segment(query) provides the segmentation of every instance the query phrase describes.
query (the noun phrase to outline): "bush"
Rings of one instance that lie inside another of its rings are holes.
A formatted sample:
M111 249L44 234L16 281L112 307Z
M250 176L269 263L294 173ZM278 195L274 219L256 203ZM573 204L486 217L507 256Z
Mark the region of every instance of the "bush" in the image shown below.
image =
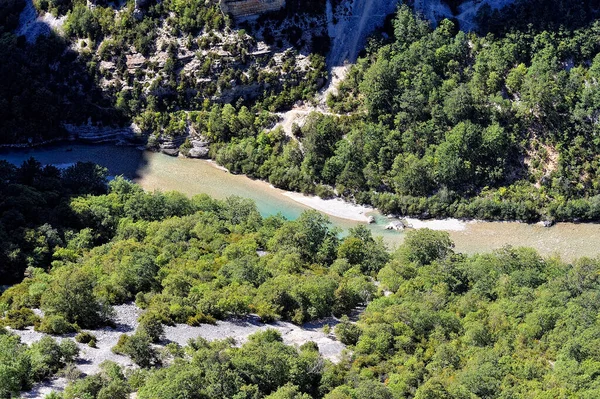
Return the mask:
M213 324L213 326L216 322L216 319L210 315L206 315L200 312L194 316L188 318L187 323L188 325L193 326L198 326L202 324Z
M20 330L25 328L25 327L34 325L39 323L40 319L31 309L27 308L23 308L16 310L9 310L6 314L4 321L6 325L12 328Z
M72 340L63 340L60 345L51 337L45 336L39 341L32 344L28 351L31 362L31 374L36 381L42 380L54 374L68 363L73 362L80 352L77 346Z
M30 383L30 359L26 352L27 346L21 343L18 336L6 334L0 336L0 398L5 398L18 397L19 391L26 388Z
M62 335L76 331L76 327L72 324L68 322L63 316L57 315L51 315L43 318L36 330L37 331L53 335Z
M63 363L73 363L79 354L79 349L75 342L70 339L63 339L60 344L60 349Z
M148 368L159 363L159 359L157 351L151 345L152 342L149 336L140 332L136 332L133 336L128 336L125 334L121 335L117 344L112 350L115 353L129 356L136 364L143 368Z
M340 323L335 327L335 334L339 341L346 345L354 345L357 343L361 333L360 327L350 321L347 316L343 316Z
M87 332L83 331L76 335L75 340L80 343L87 344L89 345L92 341L96 342L96 337L94 334Z
M45 311L47 315L59 315L69 322L74 323L84 328L94 328L106 322L106 310L98 301L93 292L96 281L95 277L91 273L83 271L79 269L61 268L54 275L55 278L42 295L41 300L41 308Z
M152 342L156 343L162 339L164 332L164 328L162 322L162 318L155 313L148 312L139 317L139 321L138 332L145 334L150 338Z

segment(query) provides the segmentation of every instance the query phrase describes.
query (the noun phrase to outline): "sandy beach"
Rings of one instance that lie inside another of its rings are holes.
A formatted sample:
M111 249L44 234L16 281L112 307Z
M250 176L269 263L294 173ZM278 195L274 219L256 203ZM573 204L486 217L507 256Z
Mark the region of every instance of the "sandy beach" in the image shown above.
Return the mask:
M463 231L467 229L468 223L474 223L472 222L467 222L456 219L440 219L422 220L414 218L404 218L408 225L415 229L428 228L432 230L445 231Z
M284 191L283 194L288 197L299 203L334 217L355 221L369 223L369 217L367 214L374 211L374 209L370 207L353 204L338 198L326 200L316 196L307 196L301 193L289 192Z

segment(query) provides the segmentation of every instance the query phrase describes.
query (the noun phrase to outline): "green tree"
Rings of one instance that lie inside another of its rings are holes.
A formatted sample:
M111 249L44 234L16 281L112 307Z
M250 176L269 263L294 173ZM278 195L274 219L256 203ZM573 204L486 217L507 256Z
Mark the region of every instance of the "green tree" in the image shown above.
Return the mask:
M428 229L419 229L408 232L404 242L398 250L397 256L409 262L413 262L420 266L427 265L437 260L441 260L453 253L452 249L454 245L447 232L435 231Z
M104 322L106 317L104 308L93 295L93 290L95 283L95 279L89 274L79 269L70 269L66 268L57 272L56 276L41 297L41 308L45 311L47 315L59 315L64 317L69 323L75 323L84 328L94 328Z

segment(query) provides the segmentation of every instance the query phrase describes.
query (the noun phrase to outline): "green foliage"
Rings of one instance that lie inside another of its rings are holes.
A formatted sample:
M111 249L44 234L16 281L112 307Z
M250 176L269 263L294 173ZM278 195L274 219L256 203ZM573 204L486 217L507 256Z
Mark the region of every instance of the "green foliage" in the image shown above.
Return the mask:
M100 373L79 379L69 384L66 388L63 395L64 399L86 398L105 399L113 398L118 399L127 399L132 390L120 366L114 362L106 361L100 365L101 371Z
M335 109L353 112L353 117L347 119L343 138L318 145L320 151L334 151L326 155L323 168L312 169L310 180L335 187L341 195L374 205L386 213L422 216L478 218L494 220L512 219L534 221L543 218L550 220L594 220L598 189L593 177L597 175L596 121L594 107L597 91L595 61L600 48L597 44L598 26L583 10L590 10L589 2L573 4L558 0L549 2L521 1L483 17L489 10L482 6L481 25L503 34L483 36L457 31L454 22L444 20L433 30L405 5L399 8L394 23L394 38L370 47L366 58L358 61L341 85L339 95L330 97L327 103ZM539 19L534 3L554 22ZM531 29L525 21L533 22L532 26L548 24L549 29ZM569 28L556 29L561 18L568 22ZM302 164L314 159L308 149Z
M148 368L160 363L156 349L152 345L152 338L139 329L135 334L129 336L125 334L121 335L116 346L112 348L113 352L129 356L136 364L143 368Z
M275 392L265 397L265 399L309 399L312 397L305 393L300 392L297 386L296 386L289 383L279 388L279 389Z
M355 345L358 341L361 332L360 327L353 323L345 316L341 319L340 323L335 326L335 335L340 341L346 345Z
M160 341L164 333L164 328L162 324L162 318L156 314L152 313L144 313L139 319L139 323L138 330L139 332L148 336L152 342L156 342Z
M72 340L66 339L59 344L51 337L46 336L34 343L29 347L28 352L30 358L31 366L30 373L34 381L40 381L53 375L68 363L73 362L79 353L79 349Z
M94 347L97 339L95 335L91 333L86 331L82 331L75 336L75 341L79 342L80 343L87 344L91 347Z
M408 232L402 246L398 252L398 256L409 262L413 262L419 266L429 265L433 262L442 260L453 253L452 249L454 245L447 232L436 231L428 229L413 230Z
M95 281L91 275L80 270L59 269L55 278L41 297L41 307L48 316L58 316L62 317L69 323L74 323L84 328L96 327L105 320L101 305L97 299L93 296L93 288Z
M96 37L98 34L99 25L92 10L89 9L86 5L78 4L67 14L67 18L64 25L65 32L68 36L84 38L91 37Z
M44 317L41 322L36 328L37 331L53 335L63 335L72 332L76 331L75 325L67 321L64 316L57 314L53 315L49 315Z
M241 398L267 397L272 398L309 398L318 385L321 374L323 360L313 346L294 348L283 344L279 333L274 330L267 330L250 336L248 342L240 347L233 347L231 341L215 341L210 343L200 338L191 341L186 349L190 357L178 358L170 366L154 371L140 388L138 394L141 399L159 397L163 398L196 397L226 398L230 397Z
M393 256L363 228L352 229L344 239L328 228L328 221L312 211L289 223L279 217L262 219L252 204L237 198L219 202L202 195L191 199L169 194L150 194L136 206L140 191L125 181L114 182L108 195L76 198L79 209L102 203L104 217L114 223L114 232L105 237L106 242L78 252L81 236L66 236L65 247L76 251L74 259L62 258L48 273L32 269L23 282L5 291L0 300L7 310L27 309L29 303L40 303L46 313L45 324L54 317L68 323L107 320L101 299L128 300L135 297L147 307L133 336L123 335L114 350L128 356L145 370L127 380L115 365L99 374L74 381L65 392L65 398L88 397L126 397L134 385L140 398L214 397L269 397L386 398L407 396L464 398L471 396L501 398L510 393L518 397L569 392L586 397L596 391L592 365L596 349L599 260L583 259L568 265L555 258L544 259L530 249L506 248L493 253L467 256L453 252L453 244L447 234L426 229L411 231ZM296 348L285 345L278 331L268 330L255 334L239 348L230 341L191 341L187 349L172 348L159 356L151 341L161 339L163 323L188 322L195 324L229 316L256 312L266 320L282 318L299 322L351 311L357 304L368 304L356 325L343 316L334 331L340 341L354 348L337 366L323 361L314 342ZM1 380L5 396L26 388L34 381L52 376L78 355L77 346L67 338L59 345L49 336L27 348L5 331L0 337ZM378 297L372 277L376 272L387 294ZM164 203L150 212L146 204L155 201ZM81 334L76 340L94 340L91 336ZM168 366L153 370L164 361Z
M25 308L19 309L14 309L7 311L5 317L3 321L5 325L15 329L24 329L25 327L34 325L39 323L39 318L31 309Z
M62 171L50 165L43 167L37 160L30 159L17 168L4 161L0 161L0 212L3 216L0 222L0 238L5 244L0 252L0 280L9 284L20 282L27 268L39 275L44 270L48 269L53 259L54 250L59 246L64 246L64 232L70 228L77 227L67 204L71 196L91 193L100 194L105 192L106 170L93 164L85 163L78 163ZM45 286L45 282L41 278L38 283L31 287L27 302L14 307L18 309L24 305L39 306L39 293Z
M3 333L0 337L0 398L10 398L14 395L18 395L20 390L25 389L30 386L31 382L30 378L31 360L26 350L26 345L20 343L20 339L16 336Z

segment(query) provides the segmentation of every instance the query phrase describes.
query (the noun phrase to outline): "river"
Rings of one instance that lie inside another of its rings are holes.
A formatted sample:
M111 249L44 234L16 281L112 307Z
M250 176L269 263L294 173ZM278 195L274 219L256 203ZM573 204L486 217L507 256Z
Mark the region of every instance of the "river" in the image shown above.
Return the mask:
M164 154L142 151L132 147L107 144L92 145L78 144L59 144L50 146L30 149L0 150L0 158L17 165L32 156L44 164L54 164L62 168L78 161L91 161L107 167L111 175L123 175L135 181L147 190L179 191L189 195L205 193L219 199L234 195L250 198L256 202L259 211L265 216L281 213L288 219L296 218L309 207L299 203L285 195L284 191L274 188L265 182L250 179L244 176L231 174L217 167L214 163L203 160L170 157ZM452 222L447 224L452 230L448 231L456 246L457 251L466 253L487 252L507 245L532 247L545 255L558 255L565 260L572 260L581 256L595 257L600 255L600 224L588 224L560 223L550 228L515 222L477 222L460 223ZM406 233L384 229L390 220L374 211L377 223L367 226L377 236L381 236L391 249L402 243ZM333 225L345 230L362 222L330 217ZM444 223L433 222L427 226L444 228Z

